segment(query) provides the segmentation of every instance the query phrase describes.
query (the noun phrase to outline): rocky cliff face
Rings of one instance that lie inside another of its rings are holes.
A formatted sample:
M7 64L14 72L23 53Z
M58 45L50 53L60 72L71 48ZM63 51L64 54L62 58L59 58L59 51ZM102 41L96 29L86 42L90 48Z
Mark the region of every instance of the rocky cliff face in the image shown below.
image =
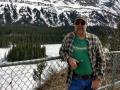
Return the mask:
M116 27L116 25L120 20L120 1L118 0L0 0L0 24L13 24L18 23L23 24L27 24L40 25L38 26L45 25L55 27L60 26L73 25L74 19L77 13L79 13L87 15L89 18L89 25L108 25L106 26Z

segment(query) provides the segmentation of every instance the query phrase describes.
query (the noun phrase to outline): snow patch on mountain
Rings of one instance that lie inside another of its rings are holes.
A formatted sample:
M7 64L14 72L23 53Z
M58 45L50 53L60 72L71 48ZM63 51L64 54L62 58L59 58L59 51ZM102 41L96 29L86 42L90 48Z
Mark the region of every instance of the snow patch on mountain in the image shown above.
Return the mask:
M45 25L51 26L53 27L67 25L73 25L75 15L78 13L84 14L88 16L89 18L89 25L106 25L110 26L115 27L118 22L119 22L120 18L120 1L116 0L91 0L91 2L85 1L87 0L82 1L74 0L12 0L10 3L10 0L0 0L0 17L1 23L10 23L12 24L17 23L26 24Z

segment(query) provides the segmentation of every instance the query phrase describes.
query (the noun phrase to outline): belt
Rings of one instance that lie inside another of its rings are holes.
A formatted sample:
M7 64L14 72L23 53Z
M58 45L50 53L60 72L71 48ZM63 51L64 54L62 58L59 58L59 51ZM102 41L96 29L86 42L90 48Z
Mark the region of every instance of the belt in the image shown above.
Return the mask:
M93 75L88 75L82 76L74 73L73 76L79 77L80 78L84 80L86 79L93 78Z

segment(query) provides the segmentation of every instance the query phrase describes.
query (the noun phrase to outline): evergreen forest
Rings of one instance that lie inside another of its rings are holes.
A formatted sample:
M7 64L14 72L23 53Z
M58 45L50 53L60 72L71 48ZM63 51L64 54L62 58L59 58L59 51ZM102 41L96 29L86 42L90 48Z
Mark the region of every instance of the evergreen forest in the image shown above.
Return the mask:
M7 58L7 61L12 62L16 61L20 61L34 59L46 57L46 50L44 46L43 44L43 46L39 44L35 43L37 44L27 43L18 43L17 45L13 45L12 49L8 52L8 54L6 58Z
M0 26L0 48L5 47L9 47L9 45L16 45L18 43L33 43L48 44L54 44L52 43L56 44L61 43L62 40L64 35L71 31L72 29L73 31L73 26L71 30L71 27L63 27L65 28L61 27L43 27L27 26L23 26L19 25L11 26L7 25L9 26L5 25L7 26Z
M48 26L43 27L43 26L41 27L29 25L13 25L15 26L10 25L6 25L4 26L0 26L0 48L9 47L11 45L15 45L19 43L31 43L48 44L57 44L61 43L63 39L66 34L72 31L74 31L74 27L73 26L63 27L46 27ZM102 40L106 38L104 37L107 37L108 34L109 36L111 32L112 34L112 29L110 27L102 26L89 26L87 29L87 31L95 34Z
M7 56L5 54L5 58L6 60L11 62L16 61L27 60L41 58L46 57L45 50L45 46L41 47L41 45L48 44L61 44L63 39L66 34L72 31L74 31L74 27L73 26L63 27L53 27L41 26L24 25L17 24L15 25L6 25L4 26L0 25L0 48L4 48L11 47L12 45L12 49L9 52ZM107 38L109 35L113 34L113 28L108 27L104 26L90 26L87 28L87 32L93 33L97 35L100 39L102 42L102 44L104 44L108 41Z

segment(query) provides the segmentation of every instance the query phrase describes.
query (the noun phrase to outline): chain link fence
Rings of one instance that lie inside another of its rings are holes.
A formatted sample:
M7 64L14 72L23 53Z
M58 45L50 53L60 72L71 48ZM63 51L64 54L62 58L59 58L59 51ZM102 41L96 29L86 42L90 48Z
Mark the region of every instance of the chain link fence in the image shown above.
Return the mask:
M114 51L110 52L104 54L106 54L106 63L105 76L102 82L102 84L100 88L98 89L103 90L119 90L120 86L120 67L119 69L120 65L120 51Z
M28 60L27 61L13 62L0 63L0 90L67 90L67 87L65 83L66 77L67 63L60 60L59 56L55 57L45 58L40 59ZM120 52L115 51L113 52L106 53L106 62L107 66L105 72L105 76L102 81L100 88L97 90L119 90L120 86ZM45 67L41 74L40 73L38 77L41 77L37 80L34 80L33 76L35 75L34 70L37 70L37 64L44 62L45 62Z

